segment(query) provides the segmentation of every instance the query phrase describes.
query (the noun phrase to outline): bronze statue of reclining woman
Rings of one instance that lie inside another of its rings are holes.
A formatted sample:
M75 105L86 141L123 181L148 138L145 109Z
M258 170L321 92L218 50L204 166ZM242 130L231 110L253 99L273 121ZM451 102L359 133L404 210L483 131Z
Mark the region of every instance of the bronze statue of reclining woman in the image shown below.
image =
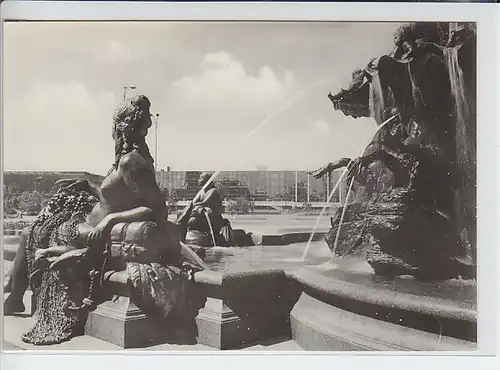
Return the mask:
M136 293L136 304L147 313L165 317L177 306L182 305L189 280L195 271L204 269L204 264L190 249L179 242L178 228L167 220L168 214L164 199L156 182L153 162L145 138L151 125L150 102L146 96L140 95L125 101L114 113L112 135L115 142L115 161L100 187L83 180L64 180L59 182L61 188L41 212L32 226L23 231L13 268L4 285L4 292L11 292L4 303L4 314L9 315L24 311L23 296L29 284L36 298L36 323L33 329L23 336L23 341L35 344L52 344L64 341L80 333L87 313L99 303L96 290L109 261L119 259L128 272Z

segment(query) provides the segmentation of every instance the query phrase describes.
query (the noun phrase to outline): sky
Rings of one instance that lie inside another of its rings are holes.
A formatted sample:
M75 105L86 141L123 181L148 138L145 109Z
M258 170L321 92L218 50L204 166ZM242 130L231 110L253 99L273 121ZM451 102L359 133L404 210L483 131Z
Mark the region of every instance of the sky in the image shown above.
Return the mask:
M353 69L365 66L371 58L391 52L397 23L293 23L111 22L15 22L6 24L4 29L3 92L3 145L4 171L25 170L84 171L105 174L113 162L114 150L111 132L113 112L123 99L124 85L137 86L126 95L144 94L151 99L153 114L158 114L158 169L170 167L174 170L251 170L264 166L271 170L311 170L341 157L357 156L370 140L377 126L371 118L353 119L334 109L327 95L348 87ZM147 137L151 152L155 153L155 126Z

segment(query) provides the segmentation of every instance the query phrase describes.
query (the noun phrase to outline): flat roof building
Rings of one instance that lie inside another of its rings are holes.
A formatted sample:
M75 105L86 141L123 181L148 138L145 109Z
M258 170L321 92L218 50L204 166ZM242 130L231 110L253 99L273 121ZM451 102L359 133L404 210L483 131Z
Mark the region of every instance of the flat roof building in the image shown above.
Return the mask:
M3 171L3 185L12 193L21 193L27 191L32 191L37 190L41 192L48 193L54 192L56 189L55 182L61 179L85 178L89 181L98 185L102 182L104 176L99 175L83 171Z
M214 180L217 186L221 186L226 194L222 194L225 198L232 199L239 197L248 197L257 200L278 200L278 199L302 202L311 201L326 201L328 194L333 188L340 177L341 171L333 171L328 181L326 176L321 179L315 179L304 171L282 171L255 170L251 171L221 171ZM182 171L162 170L156 172L156 179L161 189L167 189L171 197L181 200L188 200L193 198L199 189L198 178L203 171ZM335 202L339 200L338 193L331 199ZM345 191L345 180L342 185L340 190Z

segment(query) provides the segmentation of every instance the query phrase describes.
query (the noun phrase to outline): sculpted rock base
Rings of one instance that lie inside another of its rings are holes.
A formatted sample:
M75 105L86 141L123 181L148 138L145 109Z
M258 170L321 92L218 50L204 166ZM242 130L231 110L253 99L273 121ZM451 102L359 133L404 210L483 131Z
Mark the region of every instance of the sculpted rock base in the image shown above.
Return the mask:
M340 208L332 219L332 228L325 239L330 249L338 256L347 256L361 252L365 253L366 259L378 275L389 276L412 275L420 279L440 280L459 277L468 278L475 278L475 266L465 264L455 258L464 256L464 250L453 224L440 214L416 200L412 199L412 192L405 188L392 190L381 197L368 202L355 203L347 206L337 243L336 249L334 250L335 241L343 208Z

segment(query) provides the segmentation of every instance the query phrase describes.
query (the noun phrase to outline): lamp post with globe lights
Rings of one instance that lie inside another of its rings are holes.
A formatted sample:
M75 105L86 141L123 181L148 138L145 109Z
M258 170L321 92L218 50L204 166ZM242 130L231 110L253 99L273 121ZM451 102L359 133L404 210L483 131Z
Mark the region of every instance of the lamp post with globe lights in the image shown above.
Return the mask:
M158 113L154 115L152 113L151 116L153 118L155 125L155 171L159 170L158 169L158 125L159 115Z
M125 86L124 89L123 99L125 102L126 98L126 95L128 90L135 90L136 88L135 86L127 85L129 86Z

